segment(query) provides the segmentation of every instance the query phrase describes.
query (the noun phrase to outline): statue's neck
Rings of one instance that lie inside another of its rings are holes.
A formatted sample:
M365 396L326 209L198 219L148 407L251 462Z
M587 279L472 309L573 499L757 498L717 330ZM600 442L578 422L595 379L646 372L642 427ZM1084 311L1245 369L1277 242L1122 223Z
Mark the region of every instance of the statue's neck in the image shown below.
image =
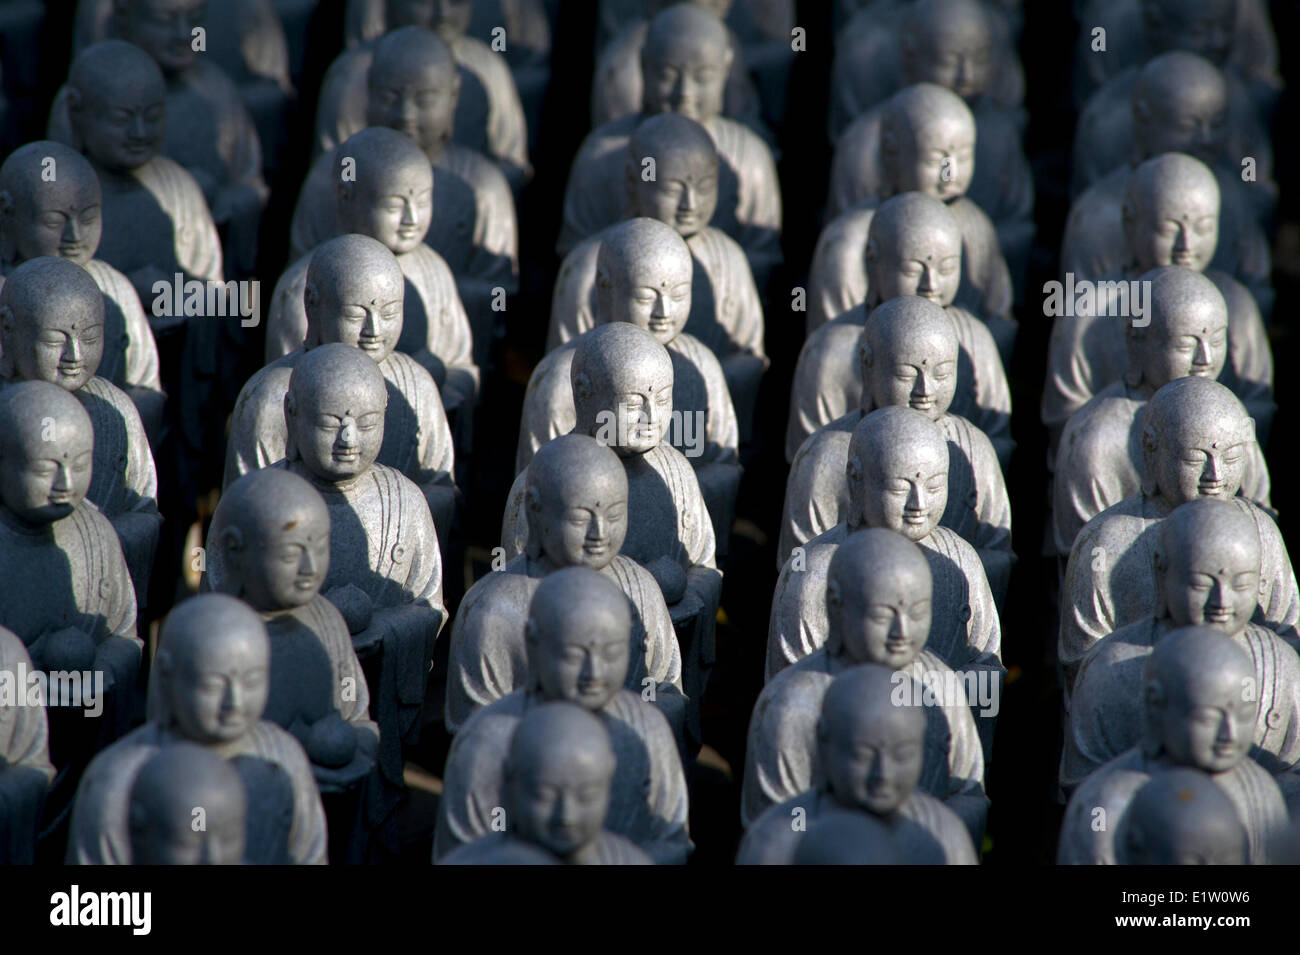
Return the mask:
M29 522L20 517L5 506L0 503L0 524L15 532L34 539L43 538L53 539L54 533L54 527L57 521L36 523Z

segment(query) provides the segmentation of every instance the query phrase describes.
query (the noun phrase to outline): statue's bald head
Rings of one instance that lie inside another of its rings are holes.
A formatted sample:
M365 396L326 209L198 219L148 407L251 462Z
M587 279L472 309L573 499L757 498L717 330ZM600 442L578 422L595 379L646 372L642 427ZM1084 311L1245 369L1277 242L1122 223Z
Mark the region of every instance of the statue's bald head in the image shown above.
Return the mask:
M1125 324L1128 361L1126 381L1130 386L1156 390L1173 380L1189 376L1217 380L1228 357L1228 312L1226 303L1216 284L1203 273L1179 266L1169 265L1150 270L1141 277L1142 288L1149 290L1144 326L1134 320Z
M58 386L42 381L29 381L12 385L0 392L0 504L11 514L29 525L42 525L66 517L81 503L89 489L92 476L94 433L90 417L77 398Z
M598 326L578 338L570 371L578 431L590 435L622 455L644 453L660 444L670 422L672 409L673 365L669 352L648 332L626 321Z
M946 414L954 398L958 381L959 346L954 325L942 307L923 297L906 295L893 298L870 310L859 344L859 360L863 384L861 406L865 413L877 407L907 406L935 420Z
M1170 152L1183 152L1212 163L1221 154L1228 131L1228 87L1223 73L1210 62L1191 53L1169 52L1153 58L1140 70L1133 84L1131 99L1134 122L1134 143L1142 159Z
M334 238L319 246L312 254L305 281L303 298L308 324L306 341L309 348L319 344L339 343L359 347L378 363L384 361L396 347L402 331L405 279L399 262L387 246L372 237L353 233Z
M304 467L317 478L329 482L352 479L370 469L377 458L382 445L388 396L385 380L376 362L360 349L341 344L327 344L310 349L295 364L284 401L290 460L301 459Z
M337 210L341 226L345 231L369 236L381 242L397 255L410 252L422 243L432 221L434 176L429 159L411 136L386 126L372 126L353 135L339 147L338 156L345 167L351 161L351 175L343 175L338 183Z
M1220 215L1220 190L1213 171L1203 162L1184 153L1170 152L1146 160L1131 173L1127 181L1122 209L1122 218L1128 255L1138 269L1143 271L1165 265L1177 265L1203 272L1209 265L1217 249Z
M164 129L166 85L161 69L148 54L134 45L118 40L106 40L87 47L75 60L69 73L67 97L69 116L77 146L96 164L114 172L124 173L139 168L153 159L161 149Z
M1247 835L1232 801L1222 787L1206 774L1195 769L1173 768L1158 772L1136 792L1124 812L1116 838L1117 860L1126 865L1239 865L1246 863Z
M919 546L896 532L881 528L869 528L852 533L836 550L830 562L826 588L826 602L829 631L827 646L832 656L842 656L855 663L877 663L896 670L912 662L924 647L931 624L932 577L928 562Z
M1172 381L1160 388L1148 403L1143 416L1143 493L1172 507L1200 497L1232 498L1239 490L1247 462L1256 452L1253 421L1238 398L1224 385L1205 377L1186 377Z
M896 196L883 203L871 219L865 251L865 261L872 301L886 301L899 295L919 295L946 307L956 297L961 278L962 233L955 216L943 202L919 192L908 192Z
M655 15L650 22L641 55L643 83L643 113L675 112L702 123L721 116L726 81L734 56L728 32L721 20L698 4L679 3Z
M672 225L683 238L696 234L708 225L717 206L719 161L714 141L704 127L683 115L669 112L653 115L639 123L629 141L625 164L625 180L629 210L633 215L653 218ZM648 160L653 160L654 176L646 175Z
M60 256L84 266L93 256L99 244L102 227L102 195L99 180L92 166L81 154L65 144L44 140L27 144L13 151L0 167L0 262L11 264L42 256Z
M162 748L144 764L131 785L127 812L133 865L230 865L243 863L246 839L247 795L240 774L229 762L201 746L187 742L172 742Z
M820 815L799 842L793 858L793 865L902 865L908 862L895 842L892 830L880 819L870 814L840 810Z
M627 530L628 483L624 466L616 454L588 435L573 433L552 439L537 452L527 470L525 497L529 556L535 559L544 557L558 566L586 565L598 570L608 565L622 548Z
M45 380L73 392L81 389L95 374L103 357L104 299L96 281L85 269L71 261L56 257L40 257L23 263L9 275L0 293L0 374L21 380Z
M431 159L441 153L452 135L456 107L460 91L460 79L452 52L445 42L433 31L415 25L391 31L377 41L367 77L367 123L372 126L386 126L407 133Z
M1176 507L1159 526L1158 542L1153 554L1157 592L1157 616L1162 613L1179 626L1206 624L1231 636L1240 633L1255 612L1260 596L1260 543L1254 519L1232 501L1200 497Z
M1144 35L1149 48L1156 51L1182 50L1197 54L1220 66L1227 62L1235 38L1238 0L1140 0Z
M988 17L978 0L917 0L904 15L900 39L900 65L904 83L931 82L944 86L967 99L982 93L989 84L994 37Z
M640 217L626 220L608 229L601 237L596 266L597 320L601 322L628 322L650 333L664 346L673 341L685 326L691 307L691 284L694 264L690 249L675 228L657 219Z
M976 126L973 115L963 99L948 88L931 83L917 83L898 92L886 104L880 122L880 158L890 194L917 191L941 200L953 199L964 195L972 180L975 162Z
M863 417L855 428L850 441L846 472L849 488L850 508L848 523L850 527L882 527L902 534L911 541L921 541L932 533L944 511L947 499L949 462L947 441L941 428L923 413L906 407L891 406L878 409Z
M594 711L603 708L620 689L627 675L632 618L630 600L614 581L587 567L577 566L554 571L541 581L529 606L525 637L531 685L545 699L572 701Z

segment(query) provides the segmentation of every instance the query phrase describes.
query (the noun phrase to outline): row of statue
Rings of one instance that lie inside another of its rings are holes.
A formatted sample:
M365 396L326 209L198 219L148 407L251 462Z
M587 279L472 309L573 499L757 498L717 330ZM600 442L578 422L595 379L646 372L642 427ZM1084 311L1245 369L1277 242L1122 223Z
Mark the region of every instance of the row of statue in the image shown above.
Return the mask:
M462 594L476 445L501 439L475 411L500 378L503 302L520 290L518 198L535 183L533 164L558 4L541 0L347 0L341 51L320 80L310 153L286 237L262 230L273 180L294 170L285 132L298 101L314 0L79 0L67 79L52 100L45 139L18 145L0 165L0 581L0 862L29 863L50 843L77 864L353 863L399 853L409 754L439 724L452 735L433 832L432 861L442 864L685 864L693 851L689 780L709 731L706 709L741 483L756 440L779 444L790 467L781 514L769 515L779 574L772 596L762 690L753 706L740 780L739 864L977 864L985 848L996 723L1006 679L1002 624L1018 559L1051 562L1065 733L1059 768L1062 864L1260 863L1281 858L1300 797L1300 591L1272 508L1265 448L1274 413L1269 252L1278 202L1268 133L1279 88L1276 41L1262 0L1078 0L1071 208L1063 237L1037 234L1016 0L835 0L833 37L804 35L791 0L600 0L590 118L565 190L545 354L528 380L494 566ZM805 263L784 262L777 146L796 56L831 56L825 224ZM1038 313L1052 319L1042 399L1050 514L1039 553L1013 548L1008 469L1034 467L1013 442L1009 367L1021 318ZM805 324L783 429L757 410L769 364L764 316ZM1061 283L1040 293L1027 285L1032 253L1060 241ZM289 263L262 304L254 279L269 243L287 244ZM803 315L773 277L806 273ZM1015 655L1040 652L1017 633Z

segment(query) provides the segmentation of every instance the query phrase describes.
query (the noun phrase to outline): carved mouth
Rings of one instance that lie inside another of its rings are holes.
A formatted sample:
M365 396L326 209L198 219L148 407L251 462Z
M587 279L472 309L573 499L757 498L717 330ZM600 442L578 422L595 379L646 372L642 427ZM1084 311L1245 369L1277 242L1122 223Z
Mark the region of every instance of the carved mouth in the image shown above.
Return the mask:
M1195 261L1195 255L1191 252L1174 252L1171 257L1171 264L1182 266L1191 266Z
M1201 482L1197 487L1202 496L1217 496L1223 493L1226 488L1226 481L1215 481L1213 482Z

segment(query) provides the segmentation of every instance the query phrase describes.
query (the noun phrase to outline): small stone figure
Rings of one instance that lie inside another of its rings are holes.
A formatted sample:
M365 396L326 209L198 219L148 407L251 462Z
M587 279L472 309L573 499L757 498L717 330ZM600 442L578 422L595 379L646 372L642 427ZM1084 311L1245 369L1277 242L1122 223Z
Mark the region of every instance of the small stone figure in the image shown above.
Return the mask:
M889 827L871 814L832 810L823 812L798 843L792 861L795 866L846 865L904 865L909 861L903 857Z
M1010 390L994 338L987 326L968 312L953 305L961 284L962 236L958 220L943 202L919 193L904 193L885 202L871 217L865 252L868 287L867 300L813 332L802 347L795 371L785 449L787 460L792 459L807 436L859 406L862 384L856 346L869 309L899 295L920 295L943 307L952 320L960 343L962 367L970 370L959 375L959 381L968 382L973 392L971 403L961 399L953 409L987 434L1005 468L1014 444L1010 436Z
M571 702L551 702L529 708L513 732L502 774L506 819L512 831L487 835L447 854L438 862L448 865L520 864L519 850L531 846L551 857L550 861L581 865L653 865L651 858L627 838L603 828L610 808L613 778L618 765L608 732L600 720Z
M97 374L127 393L135 405L152 443L156 444L161 427L164 397L161 388L157 347L138 294L124 275L106 262L94 258L102 233L103 199L98 177L87 159L64 144L39 140L16 149L0 167L0 287L6 274L29 259L45 256L61 256L88 270L103 294L105 311L103 356ZM55 175L53 182L46 179L47 170Z
M587 567L570 567L553 572L541 582L530 604L526 632L529 684L477 712L457 733L447 760L434 844L435 862L465 843L503 828L506 798L505 770L516 729L540 704L566 700L592 712L608 731L616 762L604 828L634 843L658 864L682 864L692 848L687 827L688 800L681 760L670 728L657 708L623 686L627 665L632 610L620 587Z
M692 259L688 246L672 227L656 219L634 218L602 232L596 257L597 317L603 322L626 322L650 333L672 358L670 392L658 395L652 423L664 431L664 438L690 461L713 523L719 558L726 556L741 471L738 459L738 425L723 371L715 354L684 329L691 311ZM537 449L551 438L572 431L576 422L571 372L577 341L548 354L532 373L524 402L516 467L524 469Z
M690 312L685 331L712 350L720 362L736 412L742 444L750 433L760 379L768 364L764 349L764 323L762 306L744 250L724 232L709 225L718 199L719 157L708 132L695 121L675 113L662 113L641 121L630 138L626 158L627 209L631 216L653 218L672 226L686 242L694 260ZM597 261L606 230L583 241L567 255L556 280L547 345L552 351L597 324ZM640 175L646 158L655 161L656 176L648 181Z
M1141 412L1153 394L1171 381L1188 376L1212 380L1219 377L1229 350L1227 308L1213 282L1202 274L1176 266L1165 266L1144 274L1140 280L1148 291L1144 318L1098 317L1092 322L1100 336L1123 326L1128 358L1124 379L1108 386L1072 415L1062 434L1054 483L1053 538L1059 554L1067 555L1078 533L1091 518L1140 490L1143 467ZM1257 441L1251 440L1245 448L1241 477L1242 494L1259 505L1270 506L1270 475Z
M113 524L134 583L137 606L144 606L161 523L157 505L157 478L153 458L139 413L125 393L96 373L103 353L105 317L104 298L91 275L73 262L60 258L42 257L29 260L9 274L0 295L0 389L19 381L46 381L73 394L89 414L94 434L94 469L86 497Z
M967 825L976 841L981 838L989 805L983 786L984 764L979 735L966 696L950 667L925 648L932 611L931 572L923 551L900 534L876 527L851 534L835 551L827 571L826 598L827 643L769 680L757 701L750 721L742 796L742 823L748 826L768 808L808 790L825 767L817 761L816 718L824 693L838 674L865 662L881 665L926 685L954 688L952 695L942 695L937 706L926 708L926 738L922 790L945 802Z
M1150 558L1158 525L1176 506L1204 496L1231 502L1253 520L1260 545L1257 621L1289 639L1295 639L1300 607L1296 581L1282 536L1268 513L1237 495L1254 438L1248 416L1238 400L1222 384L1200 377L1185 377L1166 384L1149 400L1143 413L1141 490L1095 516L1077 535L1064 575L1058 654L1069 687L1079 662L1097 640L1148 615L1156 604L1157 583Z
M174 742L162 748L141 767L130 787L127 812L132 864L140 865L235 865L244 862L247 834L248 798L241 775L226 760L202 746L187 742Z
M1253 731L1252 757L1275 776L1286 797L1296 787L1292 771L1300 760L1300 656L1276 633L1251 621L1259 599L1260 543L1250 516L1228 501L1206 498L1183 503L1159 524L1152 556L1157 602L1151 614L1104 637L1082 658L1070 702L1061 771L1061 787L1068 793L1089 773L1138 743L1141 730L1141 668L1153 649L1173 629L1201 624L1218 631L1249 654L1259 707Z
M965 418L948 412L962 383L958 341L951 322L941 307L919 296L898 296L870 311L856 350L863 383L861 406L807 437L794 459L787 483L778 559L782 565L796 546L801 546L845 519L849 503L845 469L851 435L857 424L877 407L906 406L925 414L940 425L949 444L948 499L940 522L976 548L998 605L1004 600L1015 556L1011 548L1011 511L1006 487L992 443Z
M36 841L41 825L46 793L55 775L48 748L48 725L44 705L28 705L27 696L29 684L23 674L35 674L35 668L22 639L0 626L0 670L11 679L12 695L0 703L0 865L30 865L34 863Z
M632 559L619 553L629 529L628 479L617 454L587 435L571 434L559 436L541 448L530 465L524 493L524 509L528 525L526 552L477 582L461 601L452 632L449 651L445 727L453 734L479 709L527 685L524 626L528 606L542 579L565 566L587 566L618 584L633 606L630 661L624 687L638 693L654 685L653 697L677 734L683 731L684 708L681 693L681 655L671 618L655 578Z
M338 343L356 347L375 360L387 385L388 397L379 462L394 468L421 487L442 541L449 541L458 494L454 481L454 451L452 435L435 380L411 355L398 350L404 330L404 280L400 261L382 244L363 235L347 234L320 245L291 287L299 289L307 340L254 375L242 388L231 419L224 478L226 485L252 470L266 467L285 457L288 435L283 403L292 372L301 357L318 345ZM420 249L436 258L436 254L421 244Z
M726 72L716 65L729 62L729 39L725 26L709 12L693 4L678 4L658 14L650 23L641 58L644 86L641 113L616 119L593 130L584 141L574 162L565 196L564 225L556 249L565 256L581 241L619 220L623 206L625 157L629 138L642 119L663 112L676 112L702 124L712 136L721 161L715 224L744 248L759 288L765 287L772 269L780 262L781 193L771 149L747 127L721 115ZM698 88L684 87L673 78L682 73L701 76Z
M978 864L978 857L965 823L945 803L923 791L933 772L926 709L912 701L897 703L894 698L912 677L883 666L867 664L849 668L827 686L815 728L815 743L820 767L816 786L771 807L749 825L735 861L739 864L791 864L806 827L834 811L849 811L871 815L885 824L895 838L898 855L907 864L934 865Z
M257 809L247 817L246 862L257 864L325 864L327 835L321 800L307 756L291 734L262 717L269 690L270 647L265 626L256 611L225 594L204 594L181 603L164 622L151 676L149 721L97 755L80 781L70 827L67 862L79 864L133 864L129 800L137 775L155 754L177 742L188 741L229 762L243 779L248 805Z
M1210 775L1195 769L1172 768L1157 772L1134 794L1121 819L1115 842L1115 862L1124 865L1242 865L1246 862L1248 847L1247 834L1229 797Z
M518 235L514 201L508 184L495 165L476 151L451 141L453 117L460 86L451 52L433 32L418 28L403 28L379 41L367 78L366 125L388 127L408 135L424 153L436 173L431 208L438 210L423 240L439 254L454 276L473 332L475 363L481 366L487 358L495 328L507 296L518 290ZM341 145L320 155L313 163L299 197L291 226L291 256L299 259L322 242L347 230L339 220L335 197L341 181L354 174L360 160ZM420 219L407 209L405 232L415 232Z
M379 731L369 716L369 694L346 622L339 610L319 593L329 569L331 528L329 511L321 495L305 479L285 470L270 469L243 476L226 490L216 508L209 537L220 550L224 590L248 603L265 622L271 650L268 699L263 717L288 730L304 747L322 792L337 792L358 784L375 765Z
M1171 767L1190 767L1209 774L1231 800L1248 836L1248 862L1266 864L1268 843L1287 823L1286 807L1280 791L1268 772L1247 756L1258 703L1245 689L1253 680L1254 668L1244 652L1220 632L1206 627L1186 627L1161 638L1145 665L1142 681L1144 728L1141 743L1100 767L1083 781L1069 802L1062 825L1057 864L1115 864L1117 860L1117 829L1136 792L1158 771Z

